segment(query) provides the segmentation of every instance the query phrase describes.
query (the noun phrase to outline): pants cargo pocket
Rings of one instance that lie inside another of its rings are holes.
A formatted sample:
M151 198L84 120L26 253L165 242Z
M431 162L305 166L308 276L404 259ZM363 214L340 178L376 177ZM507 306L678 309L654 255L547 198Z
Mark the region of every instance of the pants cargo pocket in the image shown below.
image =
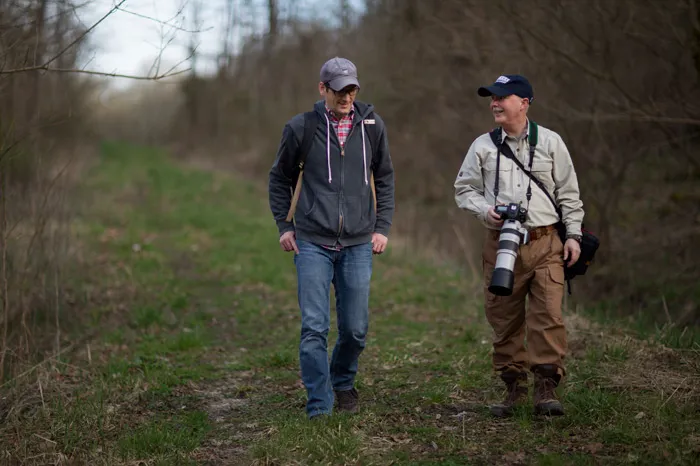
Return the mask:
M547 272L547 280L545 288L546 304L547 311L549 314L557 324L563 324L561 311L564 289L565 277L564 266L560 264L549 264Z

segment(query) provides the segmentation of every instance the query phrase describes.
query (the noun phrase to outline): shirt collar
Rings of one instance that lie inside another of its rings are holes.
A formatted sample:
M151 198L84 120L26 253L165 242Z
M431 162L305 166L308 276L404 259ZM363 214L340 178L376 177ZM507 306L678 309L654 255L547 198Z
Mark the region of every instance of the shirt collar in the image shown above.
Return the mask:
M528 137L529 136L529 132L530 124L529 119L526 118L526 124L524 130L520 135L519 137L509 136L511 135L507 134L505 130L502 131L502 143L506 138L507 137L511 137L516 140L519 141Z
M340 122L341 118L338 118L335 114L328 106L324 104L326 111L330 117L331 117L335 120ZM353 107L345 118L350 118L351 120L354 116L354 107Z

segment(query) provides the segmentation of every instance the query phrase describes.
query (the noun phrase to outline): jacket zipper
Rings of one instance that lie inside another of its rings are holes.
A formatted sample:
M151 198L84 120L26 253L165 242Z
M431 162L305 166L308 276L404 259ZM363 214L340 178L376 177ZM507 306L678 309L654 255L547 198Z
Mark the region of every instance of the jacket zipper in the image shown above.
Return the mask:
M342 203L344 199L343 193L344 183L344 163L345 147L349 141L351 135L353 134L356 124L352 126L345 140L345 143L341 147L341 182L339 200L339 227L337 235L337 239L339 240L341 235L342 235L343 221Z
M339 196L339 226L337 234L337 239L338 241L342 233L343 221L343 214L342 210L343 196L344 172L344 156L343 158L344 152L341 148L340 170L341 168L341 184Z

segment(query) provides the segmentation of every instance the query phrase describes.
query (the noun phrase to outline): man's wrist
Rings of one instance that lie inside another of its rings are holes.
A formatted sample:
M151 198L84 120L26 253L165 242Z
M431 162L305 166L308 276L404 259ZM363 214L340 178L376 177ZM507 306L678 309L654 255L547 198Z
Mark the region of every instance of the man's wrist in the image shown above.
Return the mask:
M569 239L573 239L577 241L579 243L581 243L582 239L582 236L578 234L567 234L566 238Z
M285 222L281 221L283 222L279 222L278 226L279 230L279 235L280 237L286 233L292 231L290 232L295 232L295 227L293 222Z
M489 223L488 218L489 220L489 215L490 205L486 204L482 207L482 208L480 212L480 219L488 225Z

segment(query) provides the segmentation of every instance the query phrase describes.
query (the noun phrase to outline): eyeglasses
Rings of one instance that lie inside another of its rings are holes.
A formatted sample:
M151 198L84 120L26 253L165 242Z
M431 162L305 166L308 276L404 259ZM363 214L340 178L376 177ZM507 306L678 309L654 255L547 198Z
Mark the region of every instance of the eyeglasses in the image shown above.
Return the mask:
M325 87L327 91L329 90L333 92L335 96L342 97L346 96L344 95L348 95L351 97L355 97L359 91L359 88L355 86L350 88L345 88L339 91L334 90L329 87L328 83L325 83Z

